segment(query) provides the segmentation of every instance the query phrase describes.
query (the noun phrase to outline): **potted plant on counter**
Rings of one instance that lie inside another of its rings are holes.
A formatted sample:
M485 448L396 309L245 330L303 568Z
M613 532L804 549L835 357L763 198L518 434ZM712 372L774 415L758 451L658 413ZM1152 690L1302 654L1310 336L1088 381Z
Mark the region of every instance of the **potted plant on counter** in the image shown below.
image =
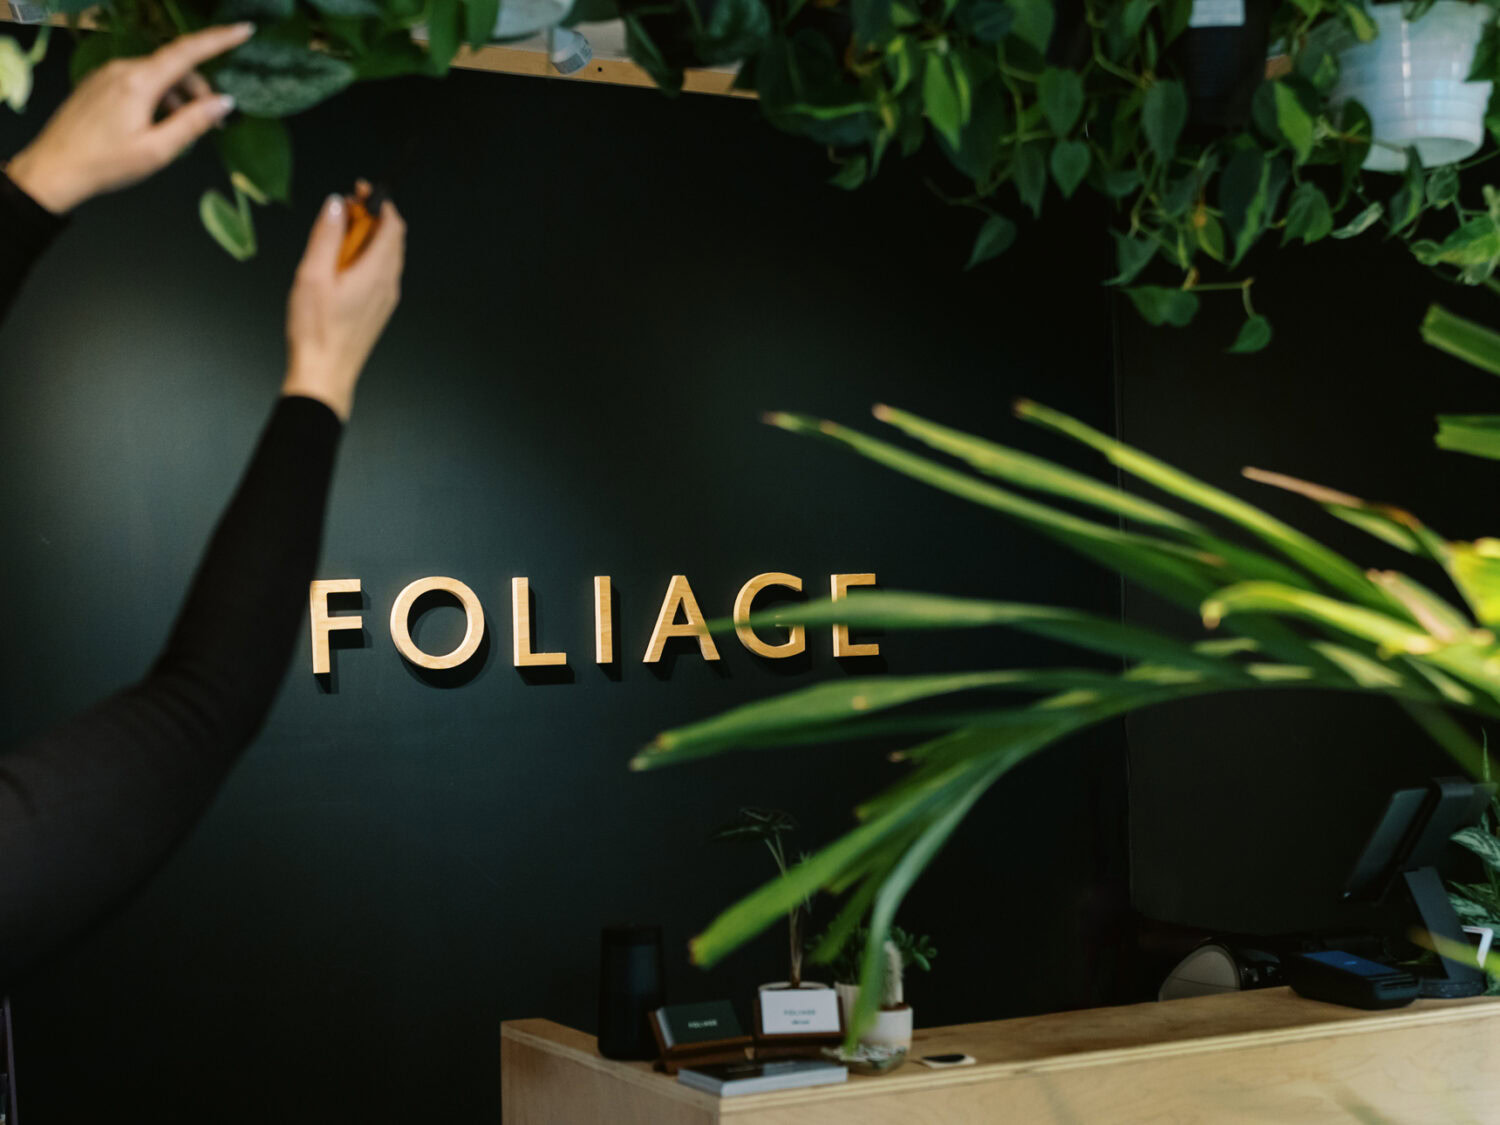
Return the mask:
M715 831L712 838L718 840L747 840L761 842L767 847L781 876L786 877L790 870L783 837L795 830L796 823L789 813L779 810L743 806L735 821ZM811 894L790 906L787 912L789 969L787 979L761 985L761 990L792 989L824 989L826 984L802 980L802 969L806 946L805 925L811 911Z
M908 890L989 788L1029 757L1080 731L1140 709L1222 692L1275 690L1356 692L1391 700L1472 776L1484 770L1472 723L1500 720L1500 538L1450 539L1405 510L1260 469L1244 470L1251 482L1288 491L1410 560L1404 570L1369 568L1247 501L1055 410L1022 399L1014 405L1017 418L1095 454L1107 465L1108 481L890 407L876 406L875 417L909 441L895 442L817 418L775 413L771 424L828 443L1019 522L1186 611L1202 625L1163 631L1110 621L1072 608L894 591L872 592L752 614L750 627L843 625L892 629L1006 628L1107 657L1111 665L983 669L835 680L663 732L633 759L634 769L653 768L752 746L833 743L906 734L912 743L895 757L911 771L861 806L858 824L791 870L726 910L689 944L696 964L710 966L818 888L844 895L830 930L842 934L868 918L848 1046L876 1020L887 933ZM1500 372L1500 334L1449 316L1442 346ZM1500 421L1477 417L1467 452L1500 458ZM1115 473L1150 486L1161 501L1115 487Z
M903 979L903 956L895 941L888 938L883 945L884 961L881 1002L870 1025L861 1035L861 1044L903 1053L909 1050L914 1026L914 1014L911 1005L905 1002Z
M814 958L827 961L834 980L845 1025L850 1026L860 993L861 958L868 938L868 928L860 926L841 939L833 928L823 934L814 952ZM906 969L915 967L924 972L930 971L937 952L928 935L914 935L898 925L890 927L888 943L898 952L897 982ZM885 981L888 988L891 972L887 963ZM861 1036L861 1042L876 1041L870 1036Z

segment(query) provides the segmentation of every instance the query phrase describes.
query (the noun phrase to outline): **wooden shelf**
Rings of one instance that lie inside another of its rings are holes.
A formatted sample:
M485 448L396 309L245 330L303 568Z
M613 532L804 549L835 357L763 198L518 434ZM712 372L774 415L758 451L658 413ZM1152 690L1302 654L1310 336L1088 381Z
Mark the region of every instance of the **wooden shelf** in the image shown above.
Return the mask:
M1421 1002L1392 1012L1368 1012L1308 1001L1284 988L919 1030L912 1055L966 1052L978 1060L975 1066L934 1071L911 1061L892 1074L876 1077L853 1076L844 1084L720 1099L690 1089L640 1063L619 1063L599 1057L593 1037L546 1020L509 1021L501 1026L502 1113L505 1125L559 1125L598 1120L620 1125L889 1125L1103 1122L1125 1125L1172 1121L1274 1121L1281 1125L1306 1122L1491 1120L1500 1101L1500 998Z
M576 29L586 36L595 53L588 65L569 75L560 74L549 61L544 35L513 44L493 44L474 50L463 47L453 61L454 66L468 69L542 77L571 81L589 81L643 87L655 87L652 78L627 56L623 24L619 20L607 23L583 25ZM684 92L754 98L754 92L733 89L736 68L690 69L684 75Z
M589 41L594 53L590 63L571 74L563 75L550 63L544 35L515 43L487 45L478 49L462 48L451 64L456 68L565 80L654 88L654 80L627 56L623 24L619 20L577 27ZM736 68L688 69L684 76L684 92L755 98L754 91L733 89ZM46 21L55 26L67 26L67 17L55 14ZM86 14L78 20L81 27L89 29L93 22ZM0 14L0 22L16 22L7 14Z

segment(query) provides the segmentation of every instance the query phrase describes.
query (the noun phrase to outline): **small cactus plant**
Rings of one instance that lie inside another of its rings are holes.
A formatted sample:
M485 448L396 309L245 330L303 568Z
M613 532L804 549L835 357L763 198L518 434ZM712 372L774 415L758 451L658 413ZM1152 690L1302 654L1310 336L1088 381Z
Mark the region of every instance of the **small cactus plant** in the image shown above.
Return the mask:
M903 996L903 977L904 961L902 952L894 940L887 939L884 945L885 968L883 990L881 1005L882 1010L892 1010L905 1007Z

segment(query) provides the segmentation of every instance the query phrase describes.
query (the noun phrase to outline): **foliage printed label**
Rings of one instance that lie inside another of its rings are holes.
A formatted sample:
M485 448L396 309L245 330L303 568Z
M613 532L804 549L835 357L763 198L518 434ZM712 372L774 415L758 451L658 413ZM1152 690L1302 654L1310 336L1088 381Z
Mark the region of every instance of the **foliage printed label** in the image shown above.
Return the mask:
M828 988L766 989L759 993L762 1032L768 1035L803 1034L839 1034L842 1030L836 991Z

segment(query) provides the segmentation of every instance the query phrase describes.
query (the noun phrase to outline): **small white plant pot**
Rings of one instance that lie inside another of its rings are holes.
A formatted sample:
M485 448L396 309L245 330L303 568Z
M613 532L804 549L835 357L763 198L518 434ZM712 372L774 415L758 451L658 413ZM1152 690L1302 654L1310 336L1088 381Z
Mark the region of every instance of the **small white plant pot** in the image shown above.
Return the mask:
M913 1029L913 1010L908 1004L899 1008L878 1011L874 1023L860 1038L860 1042L869 1045L905 1050L910 1048Z
M492 40L513 41L539 33L557 25L570 14L574 0L506 0L501 5L492 34Z
M1379 30L1372 43L1348 45L1339 51L1340 76L1330 98L1334 103L1355 99L1370 113L1374 139L1363 167L1372 171L1399 172L1406 168L1405 147L1415 147L1425 169L1453 163L1472 155L1483 144L1485 113L1493 83L1466 81L1483 28L1494 12L1487 5L1456 0L1438 0L1428 12L1412 23L1404 20L1400 3L1375 3L1368 9Z

